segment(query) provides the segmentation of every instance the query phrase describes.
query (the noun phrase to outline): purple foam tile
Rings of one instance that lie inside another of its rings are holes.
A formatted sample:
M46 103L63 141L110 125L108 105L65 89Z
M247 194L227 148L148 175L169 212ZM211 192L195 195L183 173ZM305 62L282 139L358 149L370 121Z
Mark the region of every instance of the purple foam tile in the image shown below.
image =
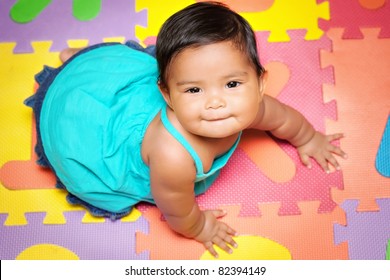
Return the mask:
M59 51L67 47L67 40L88 40L89 44L93 44L102 42L103 38L116 37L124 37L128 40L137 40L135 33L135 25L145 26L147 23L147 15L146 11L135 12L135 0L127 0L103 1L100 14L93 20L89 21L79 21L72 15L72 1L54 1L45 8L32 22L24 24L19 24L13 21L9 15L9 11L17 0L5 0L0 2L0 42L17 42L14 53L28 53L33 52L30 42L37 41L53 41L51 51Z
M349 259L360 260L364 259L371 260L385 260L386 256L386 249L387 243L390 238L390 199L376 199L381 211L376 212L358 212L356 211L359 201L357 200L346 200L341 206L346 213L347 221L347 226L335 225L334 227L335 241L336 244L343 242L348 242Z
M129 259L148 259L148 254L144 253L136 254L135 235L136 231L147 233L149 224L142 216L136 222L126 222L106 220L104 223L81 223L85 211L63 213L68 223L61 225L46 225L42 223L46 213L27 213L26 217L28 221L28 225L18 226L4 226L3 224L6 218L4 214L0 214L0 259L14 259L24 250L34 245L45 244L54 244L65 248L76 254L80 259L89 260L101 259L106 260Z

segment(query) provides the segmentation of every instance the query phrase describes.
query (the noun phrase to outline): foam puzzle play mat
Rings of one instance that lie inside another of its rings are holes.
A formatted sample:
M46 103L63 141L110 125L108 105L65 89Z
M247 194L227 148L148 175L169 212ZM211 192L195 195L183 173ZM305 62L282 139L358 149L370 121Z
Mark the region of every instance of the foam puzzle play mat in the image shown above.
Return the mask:
M346 135L338 143L349 156L347 160L339 159L342 170L327 174L316 164L311 170L302 165L294 147L263 132L245 131L235 153L209 191L196 199L203 209L221 208L229 213L222 219L238 232L236 239L239 246L231 256L220 251L220 259L360 259L383 260L390 257L390 0L222 0L248 20L256 33L261 62L269 72L270 79L267 93L299 110L319 130L328 134L342 132ZM156 207L148 204L137 205L130 215L114 222L108 219L91 217L83 208L66 203L66 192L55 188L55 178L51 172L37 165L34 150L36 139L32 110L22 103L36 90L34 75L42 70L43 66L60 67L59 52L68 46L77 47L103 42L134 40L145 46L154 43L160 27L169 16L198 0L67 0L0 0L0 259L212 259L211 255L198 242L181 237L170 230Z

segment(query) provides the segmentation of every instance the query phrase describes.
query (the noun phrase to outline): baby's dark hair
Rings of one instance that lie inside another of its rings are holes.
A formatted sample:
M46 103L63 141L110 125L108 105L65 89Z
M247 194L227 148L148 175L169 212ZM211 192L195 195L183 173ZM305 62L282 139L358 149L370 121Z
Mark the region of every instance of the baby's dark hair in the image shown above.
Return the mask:
M259 76L264 72L264 68L260 63L257 51L256 38L250 25L244 18L221 3L217 2L199 2L189 6L171 16L162 26L157 38L156 47L156 56L158 63L160 77L159 78L160 86L167 87L167 74L169 66L175 56L188 47L197 47L227 41L231 41L237 48L245 53L254 67Z

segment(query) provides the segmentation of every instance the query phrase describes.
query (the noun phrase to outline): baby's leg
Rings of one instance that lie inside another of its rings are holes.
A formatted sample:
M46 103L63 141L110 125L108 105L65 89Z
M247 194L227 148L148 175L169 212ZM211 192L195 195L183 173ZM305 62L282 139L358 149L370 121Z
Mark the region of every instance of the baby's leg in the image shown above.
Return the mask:
M81 50L83 49L81 48L68 48L61 51L59 56L61 61L64 63L65 62L70 58Z

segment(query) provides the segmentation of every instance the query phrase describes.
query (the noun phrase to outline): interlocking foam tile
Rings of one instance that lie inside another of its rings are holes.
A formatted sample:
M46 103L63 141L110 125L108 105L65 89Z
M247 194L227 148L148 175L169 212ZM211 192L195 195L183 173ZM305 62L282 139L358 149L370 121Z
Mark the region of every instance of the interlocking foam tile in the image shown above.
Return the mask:
M388 0L345 0L341 1L337 0L329 0L331 19L328 21L319 20L319 25L323 30L327 31L331 28L345 28L345 33L343 34L343 38L362 38L363 36L359 28L377 27L381 27L380 38L390 38L390 4Z
M281 42L271 43L266 40L270 32L258 32L256 33L260 58L262 63L266 65L271 62L277 61L285 64L289 68L290 76L286 85L278 96L278 99L302 112L309 121L314 125L316 129L325 132L325 126L324 117L336 120L337 115L335 102L324 102L322 95L322 87L324 83L334 83L333 73L332 69L321 69L320 50L331 50L331 41L325 36L318 40L308 41L304 41L305 31L302 30L288 31L291 42Z
M59 51L67 47L66 39L88 39L90 44L101 43L104 37L124 37L130 40L136 40L135 33L135 25L146 25L146 12L134 12L134 0L117 0L113 6L109 1L103 1L101 13L93 21L79 21L72 16L72 1L53 1L36 19L29 23L25 24L18 24L13 21L8 14L15 0L5 0L0 2L0 42L18 42L14 51L17 53L31 52L30 42L35 41L44 41L49 40L53 41L52 51Z
M356 200L347 200L340 206L345 210L347 217L347 221L346 225L334 225L335 239L335 243L338 244L345 241L348 243L349 259L371 259L384 260L386 257L386 249L387 243L390 237L390 199L378 199L377 202L380 208L380 212L357 212L356 209L359 202Z
M265 237L269 238L284 245L291 253L293 259L347 259L347 248L346 244L342 244L335 246L333 242L333 232L332 227L333 223L345 224L345 216L340 207L335 207L332 212L319 214L318 209L320 202L316 201L310 202L300 202L298 205L302 214L298 216L284 216L282 217L278 215L279 203L261 204L260 207L262 216L257 225L260 229L259 235ZM251 223L247 222L246 227ZM233 219L233 216L227 217Z
M257 240L251 249L251 255L246 255L238 250L233 252L231 256L224 255L224 258L239 259L246 259L250 257L254 259L285 259L291 254L292 259L347 259L347 248L346 244L335 246L333 242L333 223L345 223L345 216L340 208L336 208L332 213L322 214L317 213L319 202L298 203L303 215L282 217L277 214L280 204L268 204L260 206L262 213L262 217L239 217L240 206L224 206L218 207L225 210L229 213L222 220L230 225L237 231L240 238L236 239L238 246L245 246L248 238L253 238ZM149 222L149 230L147 234L137 232L137 253L148 250L150 259L200 259L198 258L209 259L212 257L205 250L202 245L193 240L182 238L169 229L165 221L160 220L161 212L155 207L150 207L143 215ZM271 242L270 252L264 252L264 247L255 245Z
M376 167L379 173L384 176L389 177L390 177L390 115L389 115L387 123L381 142L376 158Z
M379 210L374 199L390 197L390 178L383 177L375 170L375 158L388 117L390 105L389 91L390 85L390 79L387 73L390 68L390 39L378 39L379 29L362 29L365 39L355 40L342 40L343 29L332 29L327 34L333 42L333 51L321 53L321 59L324 66L333 65L335 74L335 85L328 85L324 87L324 95L326 100L334 99L337 101L338 115L337 122L329 121L327 125L327 133L340 131L345 133L346 137L341 140L341 147L349 154L349 159L341 162L344 180L344 191L333 190L333 199L340 204L346 199L360 199L358 211L372 211Z
M59 65L58 53L49 53L50 42L33 43L34 53L15 55L12 52L16 43L0 43L0 131L1 135L0 140L1 145L0 154L0 167L9 160L30 158L31 148L31 110L23 105L23 100L32 94L34 87L34 75L42 69L42 64L55 65Z
M165 221L161 219L161 212L155 207L149 207L143 216L149 221L149 231L147 234L139 232L136 233L137 247L137 253L143 252L148 254L150 259L214 259L209 252L205 251L204 246L195 241L181 237L169 229ZM256 230L252 230L246 234L234 237L239 246L232 255L223 252L218 248L216 248L220 256L220 259L241 259L245 260L252 259L291 259L291 255L288 249L274 241L256 235ZM252 224L252 219L247 217L244 224ZM237 226L238 219L234 219L233 226ZM237 214L239 211L232 211L232 215Z
M66 225L46 225L42 224L45 213L32 213L26 214L29 223L25 226L0 227L0 234L2 238L0 240L0 259L15 259L20 254L34 246L42 244L54 244L62 247L72 252L81 259L146 259L146 254L135 254L135 232L145 232L147 225L145 219L141 218L134 222L123 222L119 221L113 222L107 219L105 223L91 224L83 224L81 222L84 212L69 212L64 214L67 221ZM0 215L0 225L5 221L5 215ZM45 252L41 252L44 256L45 257Z
M17 173L11 174L7 172L7 162L12 161L19 160L23 161L32 157L32 143L31 145L32 134L31 126L32 120L32 114L30 109L23 105L23 100L32 94L35 82L34 75L41 70L43 64L47 64L53 66L59 65L58 53L50 53L48 50L51 44L50 42L40 42L32 44L35 53L15 55L12 51L16 43L0 43L0 54L1 58L0 63L0 94L0 141L1 145L0 156L0 181L7 185L15 186L15 188L21 187L24 182L23 178L27 178L30 175L29 170L25 169L14 170ZM11 184L11 180L19 180L21 184ZM14 177L8 181L6 177L10 175ZM40 169L36 166L34 166L35 171Z
M271 31L270 37L267 39L271 42L284 42L290 40L287 30L304 29L307 31L305 38L307 40L315 40L320 39L324 32L318 27L318 19L321 18L327 20L329 19L329 6L327 1L317 4L317 0L308 0L304 1L298 0L275 0L273 5L266 11L250 13L246 12L240 14L249 21L255 31Z

